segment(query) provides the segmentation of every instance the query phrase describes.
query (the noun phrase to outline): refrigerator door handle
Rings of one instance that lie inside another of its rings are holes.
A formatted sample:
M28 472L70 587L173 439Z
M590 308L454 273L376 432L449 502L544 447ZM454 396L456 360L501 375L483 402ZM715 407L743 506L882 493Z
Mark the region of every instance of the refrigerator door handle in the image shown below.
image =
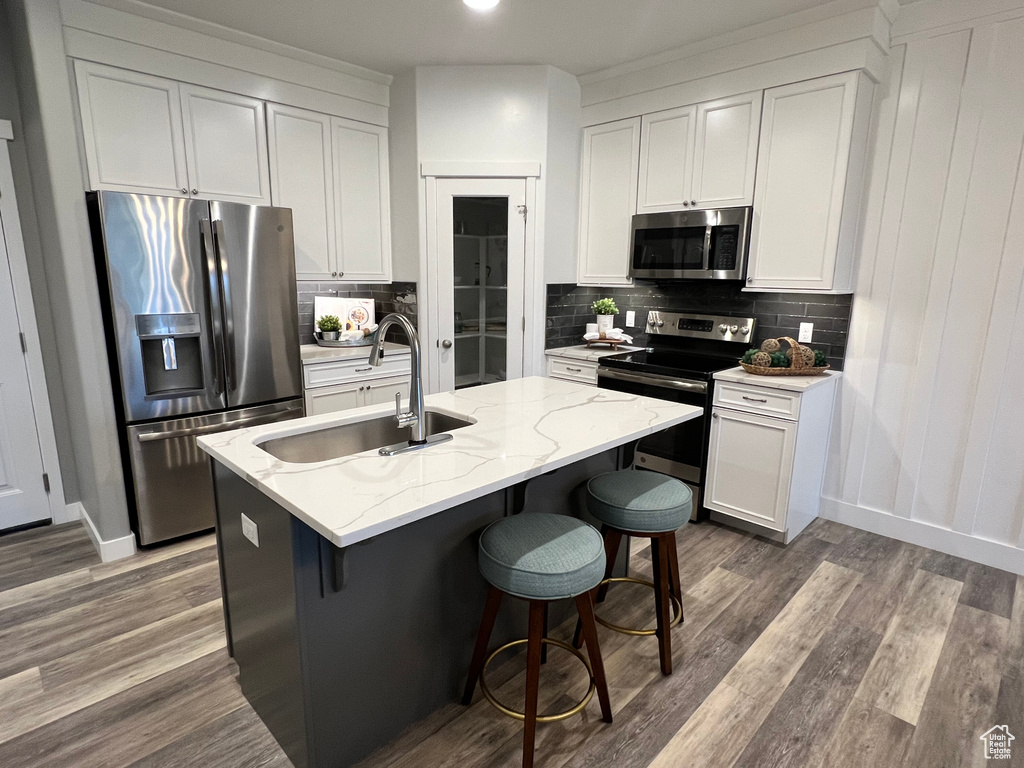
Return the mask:
M223 306L224 328L224 360L227 377L227 389L234 390L238 387L235 353L234 325L230 286L230 278L228 268L228 260L225 253L225 238L223 222L218 218L212 221L219 265L221 300Z
M303 405L299 404L294 407L282 411L210 425L158 432L144 433L138 435L137 440L141 443L175 439L183 437L196 436L239 429L251 426L274 423L281 421L282 417L291 412L297 412L301 413Z
M212 228L209 220L201 218L200 223L204 255L203 263L205 268L210 298L210 321L213 343L214 373L214 388L215 394L219 395L223 393L225 388L224 377L224 356L220 281L218 277L217 252L214 244Z

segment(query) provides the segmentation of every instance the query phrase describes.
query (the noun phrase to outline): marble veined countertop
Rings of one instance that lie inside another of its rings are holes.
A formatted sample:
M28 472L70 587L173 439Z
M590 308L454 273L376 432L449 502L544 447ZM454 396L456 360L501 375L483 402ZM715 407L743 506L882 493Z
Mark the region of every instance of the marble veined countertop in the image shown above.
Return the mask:
M815 376L767 376L748 373L741 367L732 368L717 372L713 375L715 380L723 381L761 387L799 392L833 383L841 377L841 372L830 370Z
M300 355L303 365L337 361L349 359L368 358L371 346L347 347L326 347L315 344L302 344L300 348ZM410 353L410 348L404 344L389 342L385 342L384 347L385 357L389 353L397 355Z
M394 414L393 404L373 406L199 437L201 448L337 546L348 546L696 417L704 411L700 408L542 377L532 377L426 396L426 407L476 422L452 432L453 440L397 456L383 457L374 450L317 463L305 464L285 463L262 450L258 444L267 440Z
M588 348L585 344L544 350L545 355L594 362L598 362L601 358L611 355L635 351L643 347L631 346L623 344L616 349L601 345Z

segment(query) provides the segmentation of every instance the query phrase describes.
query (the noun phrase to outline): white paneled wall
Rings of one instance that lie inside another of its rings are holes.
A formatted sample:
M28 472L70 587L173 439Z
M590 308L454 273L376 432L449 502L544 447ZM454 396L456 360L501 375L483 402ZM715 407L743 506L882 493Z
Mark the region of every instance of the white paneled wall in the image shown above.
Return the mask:
M893 72L876 105L877 133L841 408L834 425L823 515L1024 574L1024 166L1024 9L1014 18L1008 13L941 34L913 36L892 51Z

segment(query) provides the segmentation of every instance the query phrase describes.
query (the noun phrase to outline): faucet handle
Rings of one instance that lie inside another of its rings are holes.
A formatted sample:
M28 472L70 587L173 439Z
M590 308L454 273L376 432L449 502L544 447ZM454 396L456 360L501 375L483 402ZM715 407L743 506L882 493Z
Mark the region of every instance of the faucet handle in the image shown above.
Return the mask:
M401 392L396 392L395 398L396 410L395 414L397 419L401 419L402 415L401 404Z

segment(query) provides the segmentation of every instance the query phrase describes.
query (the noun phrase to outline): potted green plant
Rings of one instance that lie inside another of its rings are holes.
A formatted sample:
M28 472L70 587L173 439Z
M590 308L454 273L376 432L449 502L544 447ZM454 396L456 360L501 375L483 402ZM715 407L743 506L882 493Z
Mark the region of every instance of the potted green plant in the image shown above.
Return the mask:
M592 304L592 310L597 316L597 323L599 332L611 330L614 322L614 316L620 312L612 298L603 298L594 301Z
M317 322L320 338L326 341L334 341L338 340L342 325L340 318L334 315L322 315Z

